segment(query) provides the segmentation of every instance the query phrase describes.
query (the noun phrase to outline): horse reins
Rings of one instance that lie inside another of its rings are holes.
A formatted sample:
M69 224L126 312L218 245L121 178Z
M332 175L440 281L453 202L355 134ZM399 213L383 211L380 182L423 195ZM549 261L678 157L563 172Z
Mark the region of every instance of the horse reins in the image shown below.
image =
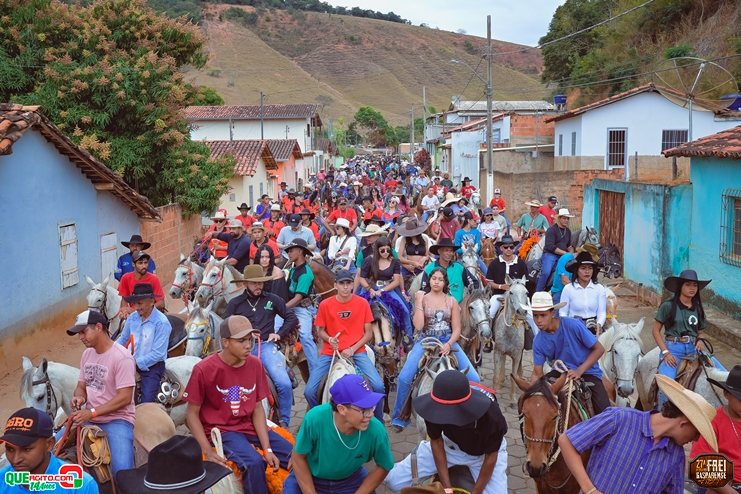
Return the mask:
M54 414L58 408L58 401L47 373L42 379L38 380L32 381L32 386L43 384L45 385L46 403L46 408L45 412L51 419L52 423L54 423L55 418ZM53 399L53 405L51 404Z
M218 279L214 282L209 284L209 283L202 282L199 286L203 286L211 288L213 293L212 296L215 297L223 292L225 288L225 284L222 270L219 270ZM221 287L219 292L217 292L215 286L220 283ZM204 278L216 267L215 265L208 273L204 274Z
M207 326L208 330L204 332L201 336L193 337L188 336L186 339L189 341L199 341L203 342L203 346L201 352L201 357L206 357L211 340L213 340L215 331L213 322L212 315L209 314L208 320L193 324L195 329L201 326Z
M173 282L171 286L178 288L183 292L182 299L186 307L189 307L190 296L195 289L193 282L193 271L192 266L182 265L188 267L188 288L185 288L185 282L182 284L177 284Z
M105 309L107 302L107 292L108 291L99 289L100 288L93 287L92 290L97 291L103 294L103 299L100 307L94 307L89 305L88 307L89 311L90 309L95 310L100 310L105 316Z

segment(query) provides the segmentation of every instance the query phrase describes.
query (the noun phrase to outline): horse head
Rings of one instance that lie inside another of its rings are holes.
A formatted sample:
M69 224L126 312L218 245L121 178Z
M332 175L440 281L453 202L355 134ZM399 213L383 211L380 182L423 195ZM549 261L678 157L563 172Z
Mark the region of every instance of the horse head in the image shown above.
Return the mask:
M207 352L211 342L211 317L215 316L210 312L215 300L213 300L203 309L196 300L193 307L185 323L185 330L187 334L187 342L184 356L192 356L201 357ZM220 343L220 339L216 334L212 337Z
M24 356L22 359L23 363L23 374L21 379L20 396L28 408L34 408L45 412L50 415L52 422L55 420L55 415L59 405L56 401L56 396L54 392L49 393L46 383L49 382L48 369L48 361L44 357L39 367L34 367L30 359Z
M439 188L438 190L437 188L437 193L436 195L441 204L445 199L445 192L444 188Z
M217 260L212 256L204 270L203 280L196 293L196 299L201 306L207 305L212 298L224 291L224 285L223 270L227 257L221 260Z
M473 205L476 209L479 209L481 205L481 197L480 192L476 191L475 190L472 194L471 201Z
M511 286L506 295L508 307L508 311L510 311L520 320L525 320L528 312L529 311L524 308L529 306L528 294L526 286L526 278L524 277L520 279L517 278L513 279L506 275L505 283Z
M107 276L102 283L97 284L86 275L86 282L91 286L91 290L87 297L88 309L97 311L106 314L107 290L109 279Z
M612 327L601 335L599 339L601 344L605 347L605 353L600 362L615 386L619 396L623 398L629 398L634 393L634 379L638 366L639 361L643 354L640 334L644 326L645 318L642 318L638 323L630 324L623 324L615 320Z
M192 272L192 262L181 253L180 258L180 262L175 271L175 275L169 294L174 299L181 298L185 292L193 287Z
M563 373L559 379L551 386L544 376L532 384L512 374L511 377L524 394L518 399L518 411L521 422L521 431L527 454L525 468L531 478L538 478L545 475L549 467L548 462L552 453L556 451L560 424L561 406L558 398L558 394L566 382L567 373Z
M475 290L464 298L461 318L470 318L468 323L469 327L473 327L479 338L484 343L491 342L492 334L491 322L489 316L490 305L489 298L484 290Z
M596 229L588 226L584 228L586 229L585 243L589 243L595 245L599 249L601 246L599 239L599 236Z

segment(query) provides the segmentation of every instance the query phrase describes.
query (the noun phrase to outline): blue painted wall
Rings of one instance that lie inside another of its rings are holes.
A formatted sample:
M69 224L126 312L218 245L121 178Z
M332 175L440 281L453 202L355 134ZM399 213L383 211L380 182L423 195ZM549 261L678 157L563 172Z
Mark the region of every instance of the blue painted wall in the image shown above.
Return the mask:
M83 304L89 288L83 276L87 275L99 282L100 274L100 234L121 229L121 236L139 232L139 225L135 214L108 192L97 192L82 172L36 131L28 131L13 147L13 155L0 157L0 232L0 250L3 254L4 281L0 285L0 332L8 328L21 329L24 319L50 315L64 307ZM62 290L60 268L59 225L75 223L78 242L79 284Z
M735 319L741 318L741 268L720 261L720 233L722 197L724 189L741 189L741 162L729 159L705 158L692 158L690 175L695 188L692 210L692 228L689 255L691 268L696 270L702 279L712 279L712 283L703 291L703 299Z

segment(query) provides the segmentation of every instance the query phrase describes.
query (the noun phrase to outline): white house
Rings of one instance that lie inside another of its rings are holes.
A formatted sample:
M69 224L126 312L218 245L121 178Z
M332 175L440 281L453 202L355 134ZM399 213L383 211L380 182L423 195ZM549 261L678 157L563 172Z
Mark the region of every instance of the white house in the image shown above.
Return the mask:
M546 122L555 122L555 149L554 170L576 170L593 169L606 170L624 167L628 162L630 175L634 175L634 156L638 153L638 178L645 180L663 179L670 175L671 161L661 155L662 151L678 146L688 141L689 121L689 110L674 102L681 102L681 95L665 88L659 88L651 83L614 96L567 112L546 120ZM692 138L697 139L735 126L739 122L723 114L715 114L699 102L695 102L692 114ZM679 176L689 177L689 159L678 158Z

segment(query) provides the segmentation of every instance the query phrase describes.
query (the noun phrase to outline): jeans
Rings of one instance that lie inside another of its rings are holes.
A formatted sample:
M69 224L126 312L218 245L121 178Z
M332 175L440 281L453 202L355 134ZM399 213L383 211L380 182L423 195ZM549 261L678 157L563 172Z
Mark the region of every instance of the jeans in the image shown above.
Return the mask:
M106 432L108 440L111 456L111 468L114 479L119 470L134 469L134 427L132 423L122 419L116 419L106 423L88 423L85 425L96 425Z
M355 494L369 473L362 467L346 479L338 480L329 480L312 477L316 494ZM293 470L283 483L283 494L301 494L302 492L293 472Z
M315 370L311 372L308 383L306 385L304 394L310 409L320 404L317 398L319 387L322 380L329 372L333 356L323 355L319 357ZM359 352L352 357L355 364L369 381L374 392L380 393L384 393L384 384L378 372L365 352ZM375 415L383 424L383 406L379 403L375 410Z
M560 256L550 253L544 252L541 261L541 271L540 276L538 280L536 288L536 292L540 292L544 291L549 277L551 273L555 267L558 261Z
M396 287L394 290L387 292L389 296L393 297L398 302L406 309L406 317L404 317L402 321L397 321L401 326L404 332L408 335L410 339L413 337L413 328L411 320L412 315L411 314L410 305L402 295L400 287ZM378 289L382 289L384 287L375 287Z
M505 296L505 294L501 294L492 296L490 300L490 318L494 319L502 303L499 299ZM533 317L532 312L533 311L529 310L526 317L526 320L533 332L533 337L537 336L539 330L535 323ZM554 300L554 304L556 303Z
M222 432L222 439L224 452L227 459L235 463L242 472L242 481L245 493L268 493L265 473L268 464L263 457L251 446L254 445L261 448L261 444L257 435L249 435L237 432ZM271 449L280 462L282 468L286 468L293 447L286 439L269 429L268 434Z
M419 340L425 337L423 332L417 341L412 347L408 354L406 362L399 374L397 382L397 393L395 401L392 419L392 424L404 427L408 426L411 421L403 421L399 419L404 403L410 391L411 385L418 369L418 364L424 353L424 348L419 344ZM468 368L467 375L468 380L476 383L480 383L480 377L466 355L461 349L458 343L454 343L451 349L458 361L458 369L461 370ZM436 337L444 344L450 340L451 334Z
M560 300L562 292L560 290L559 292L553 293L552 294L553 304L556 305L561 302L560 301Z
M299 320L299 338L306 357L310 373L312 373L318 358L316 342L314 341L313 334L313 317L308 308L297 306L292 309Z
M252 354L257 356L259 350L259 358L276 387L279 403L279 410L283 427L288 428L290 423L292 405L293 401L293 391L292 384L288 375L285 360L274 342L261 342L253 348Z
M165 371L165 362L158 362L150 367L147 371L138 370L140 377L140 384L141 394L140 403L156 402L156 398L160 388L160 383Z
M680 357L695 355L697 351L695 347L695 342L674 342L665 340L665 345L670 354L674 356L677 361L678 366L680 362ZM662 355L659 354L660 363L657 372L672 379L676 379L677 367L672 367L667 364L665 360L661 360ZM658 405L659 411L666 400L666 398L663 393L659 392ZM714 356L711 359L717 368L724 371L726 370Z
M432 211L425 211L422 216L421 221L423 223L425 223L428 219L429 217L433 215L435 211L434 210Z

